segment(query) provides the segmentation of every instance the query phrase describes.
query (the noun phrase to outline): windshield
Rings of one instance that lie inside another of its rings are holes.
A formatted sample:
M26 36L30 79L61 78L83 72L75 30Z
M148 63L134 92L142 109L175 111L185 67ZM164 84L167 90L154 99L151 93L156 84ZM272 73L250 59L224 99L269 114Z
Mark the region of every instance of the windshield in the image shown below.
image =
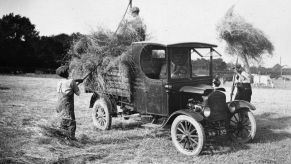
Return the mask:
M197 49L191 48L173 48L169 50L170 56L170 74L171 79L182 79L200 76L209 76L210 72L209 68L210 58L210 48L195 48Z
M210 74L210 49L208 48L196 48L191 50L191 56L192 72L192 76L209 76Z

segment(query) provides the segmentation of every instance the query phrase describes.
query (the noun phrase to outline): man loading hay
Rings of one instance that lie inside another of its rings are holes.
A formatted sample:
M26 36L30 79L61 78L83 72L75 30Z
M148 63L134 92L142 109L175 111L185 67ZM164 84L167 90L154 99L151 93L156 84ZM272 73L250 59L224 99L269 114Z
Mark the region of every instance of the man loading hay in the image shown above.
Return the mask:
M234 71L236 74L235 81L235 85L237 89L236 96L235 95L235 100L244 100L250 102L251 100L252 91L251 84L251 75L245 71L244 72L244 68L239 64L237 64L234 69ZM233 93L234 87L232 87L231 95ZM232 95L231 96L232 98Z
M123 79L131 79L126 84L126 94L131 94L134 87L131 85L134 78L131 74L133 73L135 68L131 53L132 51L130 46L134 42L145 41L147 35L146 31L146 27L139 15L139 8L133 7L131 10L129 18L123 19L122 20L115 32L101 28L89 35L84 36L75 42L73 42L72 48L69 54L73 54L70 63L70 68L72 69L71 76L77 78L91 72L90 76L84 81L84 84L86 91L102 93L108 90L116 90L120 85L124 86ZM119 84L109 78L113 72L121 83Z
M232 56L236 56L237 60L241 59L244 64L244 71L240 65L237 65L237 68L234 70L238 79L234 81L236 84L238 91L237 95L236 95L235 99L250 101L252 92L250 83L251 81L251 72L249 62L249 60L254 61L261 61L264 57L266 53L272 55L274 48L273 44L271 42L267 37L261 30L256 28L251 24L247 22L244 18L239 15L234 13L234 6L232 6L227 12L222 21L218 24L217 29L218 33L218 37L226 42L226 52ZM233 89L231 92L231 100L232 96Z
M132 7L131 10L129 17L127 18L122 22L121 23L120 27L117 33L118 34L123 34L124 32L124 30L128 30L128 28L135 30L138 35L141 38L138 40L143 41L144 41L146 37L146 28L145 24L144 24L142 19L139 15L140 9L137 7Z
M60 119L59 122L59 127L60 129L68 131L69 135L68 138L74 140L76 140L75 136L76 126L75 116L74 109L74 94L78 95L79 97L80 93L78 85L79 84L83 82L83 79L74 80L72 79L68 79L69 75L68 70L69 72L69 67L67 66L61 66L56 70L56 74L63 78L58 84L57 87L58 98L56 110L58 114Z

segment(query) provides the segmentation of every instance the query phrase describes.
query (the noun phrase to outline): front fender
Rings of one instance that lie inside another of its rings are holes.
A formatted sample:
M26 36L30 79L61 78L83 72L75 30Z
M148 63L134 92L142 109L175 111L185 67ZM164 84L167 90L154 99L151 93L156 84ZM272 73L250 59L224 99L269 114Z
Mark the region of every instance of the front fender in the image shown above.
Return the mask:
M242 109L246 109L246 108L250 110L256 110L255 106L254 105L247 101L241 100L233 100L235 101L227 102L227 105L230 110L232 113L238 110ZM234 107L235 110L233 111L229 108L231 108Z
M166 122L164 123L162 127L163 127L168 124L172 123L175 118L180 115L186 115L193 118L197 121L199 122L203 120L205 118L199 113L195 112L191 110L180 110L176 111L170 115Z

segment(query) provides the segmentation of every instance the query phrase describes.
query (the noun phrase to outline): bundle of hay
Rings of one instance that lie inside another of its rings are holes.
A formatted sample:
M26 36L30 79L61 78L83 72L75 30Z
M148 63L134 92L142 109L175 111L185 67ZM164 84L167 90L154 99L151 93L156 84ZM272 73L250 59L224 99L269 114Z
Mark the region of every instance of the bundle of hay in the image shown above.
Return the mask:
M84 82L86 88L92 91L101 92L101 93L113 88L116 88L117 83L112 83L111 79L106 78L108 74L112 73L119 74L119 77L125 77L126 81L131 81L130 76L134 70L134 66L131 55L131 52L129 48L132 42L142 41L142 39L134 29L130 27L124 26L123 27L122 33L116 34L110 31L100 28L95 33L94 31L91 35L87 35L74 42L70 51L70 53L72 56L70 63L71 76L76 79L84 77L88 73L92 72L88 78ZM125 89L130 92L130 86L126 86ZM114 79L120 82L123 79ZM119 69L113 69L117 67Z
M217 25L218 37L226 42L227 46L226 47L226 51L231 55L236 55L242 59L245 65L248 72L249 72L249 64L248 60L253 60L258 61L263 58L263 54L269 53L271 56L274 49L273 45L262 31L254 27L249 23L244 20L241 16L236 14L233 12L234 6L232 6L228 11L222 21Z

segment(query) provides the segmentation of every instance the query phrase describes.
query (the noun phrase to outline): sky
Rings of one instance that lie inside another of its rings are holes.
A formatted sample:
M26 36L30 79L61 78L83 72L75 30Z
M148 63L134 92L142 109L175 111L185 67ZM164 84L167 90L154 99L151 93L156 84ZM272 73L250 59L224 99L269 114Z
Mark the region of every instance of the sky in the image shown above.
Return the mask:
M287 67L291 67L291 38L291 0L285 0L210 0L133 0L133 6L138 6L140 9L140 15L143 19L151 36L151 40L156 41L180 42L184 41L205 42L219 45L217 50L223 54L223 59L229 62L234 62L236 58L232 58L224 52L225 44L217 38L216 26L223 17L228 9L235 4L234 12L240 15L255 27L263 31L274 45L275 48L273 57L266 55L261 65L267 67L271 67L280 62ZM70 34L74 32L79 32L83 34L89 34L101 27L115 31L125 11L129 1L127 0L0 0L0 16L13 12L29 18L41 35L56 35L62 33Z

